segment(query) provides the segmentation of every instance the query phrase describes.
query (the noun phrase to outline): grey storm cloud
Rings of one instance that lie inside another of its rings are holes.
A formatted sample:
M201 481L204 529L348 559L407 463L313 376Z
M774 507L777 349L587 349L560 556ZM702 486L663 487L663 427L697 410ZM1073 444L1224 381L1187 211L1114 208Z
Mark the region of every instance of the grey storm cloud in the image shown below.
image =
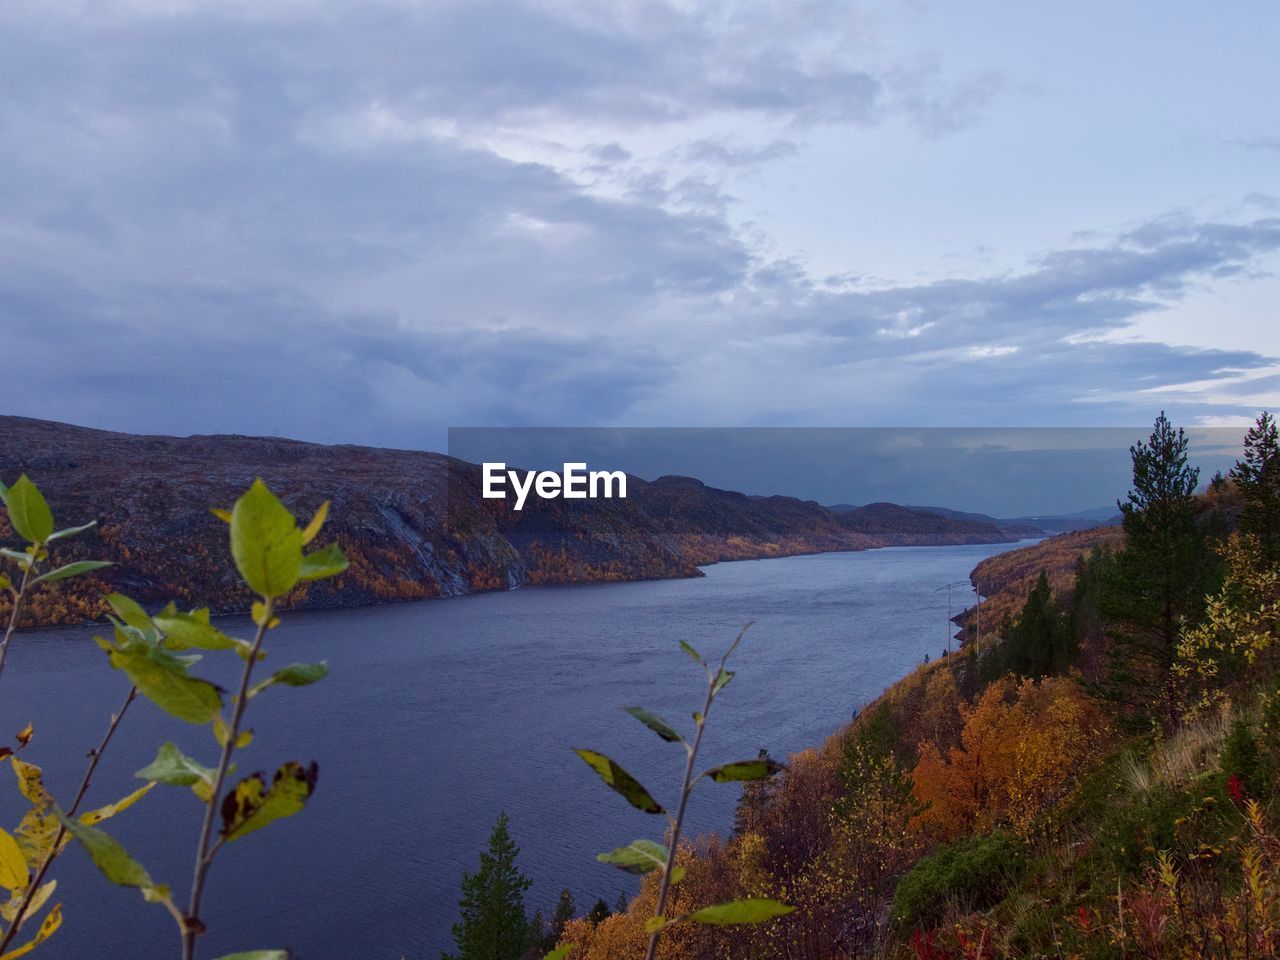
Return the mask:
M1257 354L1094 340L1185 296L1201 282L1257 269L1257 259L1280 248L1280 220L1220 222L1160 216L1121 235L1049 253L1017 272L958 280L832 289L812 279L801 263L764 252L726 219L728 200L713 183L682 169L607 197L546 164L509 159L469 133L543 121L660 124L725 110L766 116L789 129L815 123L873 124L898 115L930 136L977 119L1000 85L990 77L945 84L936 72L867 66L836 43L847 7L835 2L694 7L456 3L70 4L54 0L0 8L0 310L7 403L13 412L148 432L279 431L314 439L438 446L444 424L930 422L940 415L979 421L1149 420L1140 389L1231 377L1275 363ZM785 159L795 145L776 137L759 144L706 137L685 147L686 158L726 167ZM607 140L593 151L600 163L628 164L630 151Z
M186 109L197 103L227 107L239 131L263 138L288 135L289 124L319 104L334 110L377 102L396 107L408 116L482 120L551 115L666 122L720 109L765 115L801 124L825 122L875 123L898 112L932 129L944 110L953 126L974 121L1000 86L990 75L946 83L935 69L859 66L856 54L832 39L859 32L853 9L839 0L810 0L733 5L467 2L412 3L380 0L359 4L126 4L116 12L89 3L9 4L10 42L5 50L12 79L38 78L41 89L69 94L62 102L84 104L90 82L106 97L126 96L142 109Z

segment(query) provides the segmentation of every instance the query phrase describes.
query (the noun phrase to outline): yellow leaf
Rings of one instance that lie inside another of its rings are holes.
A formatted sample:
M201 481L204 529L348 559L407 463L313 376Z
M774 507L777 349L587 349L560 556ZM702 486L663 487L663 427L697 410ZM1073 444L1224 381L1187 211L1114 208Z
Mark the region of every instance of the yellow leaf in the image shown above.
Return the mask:
M26 909L23 920L24 924L39 913L56 888L57 880L51 880L43 885L36 891ZM16 915L21 901L20 896L15 898L0 906L0 914L6 922L11 923Z
M116 802L80 815L79 820L88 825L94 825L104 820L114 816L130 807L150 791L155 786L155 782L151 782Z
M210 512L217 517L227 523L230 523L232 519L232 514L229 510L217 508L211 508Z
M29 722L16 736L16 738L20 746L26 746L32 738L34 731L33 724Z
M18 778L20 791L32 803L32 809L25 814L16 832L16 838L26 857L28 863L33 867L43 860L52 847L60 826L53 812L54 801L52 796L43 786L42 773L39 767L11 757L10 761ZM64 843L70 840L66 837Z
M15 757L11 757L11 763L18 778L20 791L32 804L41 807L51 805L53 801L52 796L43 786L41 769L35 765L27 763Z
M307 545L318 535L326 519L330 503L326 500L320 506L307 526L303 531L302 536L302 544Z
M30 878L27 862L22 850L13 836L0 828L0 886L12 892L24 890L28 885Z
M54 906L46 916L37 934L32 940L15 950L0 955L0 960L15 960L29 953L55 933L62 924L61 905L59 904Z
M251 611L251 617L254 623L260 626L264 626L268 629L272 629L277 626L280 622L279 618L273 615L269 615L267 605L260 601L256 601L252 604Z

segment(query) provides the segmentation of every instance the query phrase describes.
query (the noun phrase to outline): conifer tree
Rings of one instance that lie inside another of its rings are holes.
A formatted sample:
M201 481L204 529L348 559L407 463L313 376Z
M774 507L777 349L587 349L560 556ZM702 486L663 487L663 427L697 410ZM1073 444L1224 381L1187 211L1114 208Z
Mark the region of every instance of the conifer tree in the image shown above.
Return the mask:
M1064 673L1075 657L1075 647L1066 622L1054 596L1046 572L1042 570L1017 619L1005 614L998 632L1004 641L983 657L981 674L984 681L993 682L1009 673L1032 679Z
M1130 447L1134 482L1126 501L1117 503L1123 515L1125 547L1117 556L1105 591L1104 608L1114 625L1108 685L1110 697L1137 717L1148 716L1152 707L1157 705L1167 727L1178 720L1178 701L1171 669L1182 618L1197 619L1210 586L1207 538L1198 523L1195 493L1200 471L1187 463L1188 442L1182 428L1175 429L1162 411L1148 440Z
M774 781L770 779L743 782L741 795L736 807L733 831L734 836L742 836L760 822L768 803ZM760 747L757 755L759 759L768 759L768 750Z
M1280 435L1274 418L1264 410L1244 437L1244 454L1231 471L1231 477L1239 489L1244 502L1240 522L1242 531L1257 537L1267 562L1274 564L1280 561Z
M611 912L606 902L599 898L587 915L587 919L594 925L597 925L609 916Z
M576 916L576 905L571 892L568 888L564 888L561 892L551 919L550 934L551 945L558 943L563 933L566 924Z
M524 896L531 882L521 874L516 865L519 849L511 838L506 814L502 812L490 836L487 849L480 854L480 869L474 873L464 873L460 904L461 918L451 928L457 951L456 955L442 954L442 960L517 960L529 946L531 927L525 912Z

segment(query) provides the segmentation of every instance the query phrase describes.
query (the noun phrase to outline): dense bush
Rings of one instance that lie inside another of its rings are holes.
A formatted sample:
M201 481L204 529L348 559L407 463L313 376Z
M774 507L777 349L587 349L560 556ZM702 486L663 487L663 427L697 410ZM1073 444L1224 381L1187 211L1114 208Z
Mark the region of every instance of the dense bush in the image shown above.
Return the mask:
M942 848L922 859L903 876L894 895L892 909L895 920L910 927L930 926L937 922L949 908L959 907L963 910L985 909L999 900L1011 887L1025 863L1025 846L1011 833L997 831L987 836L967 838Z

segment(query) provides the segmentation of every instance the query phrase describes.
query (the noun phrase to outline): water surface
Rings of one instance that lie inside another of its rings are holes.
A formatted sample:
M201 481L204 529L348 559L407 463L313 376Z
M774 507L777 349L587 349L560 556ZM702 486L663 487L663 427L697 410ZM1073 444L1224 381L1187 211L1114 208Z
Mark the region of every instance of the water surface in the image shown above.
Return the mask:
M755 621L734 662L739 675L717 703L705 743L708 762L750 758L763 746L777 757L818 743L893 680L947 643L945 583L965 579L976 562L1011 545L889 549L715 565L700 579L535 589L344 611L291 614L271 637L270 665L325 659L332 677L310 688L273 690L255 701L249 717L258 736L238 757L241 771L273 769L286 759L319 760L319 787L306 811L225 848L214 866L204 913L210 929L200 956L287 945L305 960L435 960L450 943L462 870L471 870L500 810L509 813L523 871L534 881L528 904L550 913L561 886L571 887L581 910L635 889L634 878L593 862L594 854L642 836L660 837L664 821L635 811L601 785L568 748L582 745L611 754L668 804L682 771L683 750L659 740L619 708L642 704L684 727L701 701L701 676L676 645L683 638L709 655L722 650L746 621ZM81 628L21 634L14 643L0 693L0 730L15 731L32 719L38 733L25 758L45 766L47 783L65 799L80 781L83 757L128 689ZM65 960L167 960L177 953L173 920L132 890L108 886L77 847L54 867L67 919L45 954ZM161 787L107 825L156 878L186 893L201 809L186 789ZM93 786L91 799L101 804L137 787L132 772L149 762L166 738L212 767L217 755L212 738L140 701L132 707ZM707 783L690 806L693 833L728 829L739 789ZM25 808L13 784L0 790L0 822L13 828ZM230 687L233 674L209 670L204 673ZM248 633L247 621L222 625Z

